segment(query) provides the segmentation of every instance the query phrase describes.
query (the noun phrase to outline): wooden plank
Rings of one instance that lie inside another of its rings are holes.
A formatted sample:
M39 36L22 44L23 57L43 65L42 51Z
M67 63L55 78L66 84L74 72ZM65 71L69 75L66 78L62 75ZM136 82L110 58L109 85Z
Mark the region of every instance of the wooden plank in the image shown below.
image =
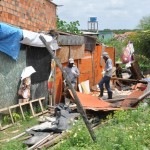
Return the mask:
M29 101L30 102L20 103L9 107L10 109L18 107L21 105L22 107L22 105L31 104L29 103L33 102L31 103L36 102L40 100L44 100L46 98L44 97L37 99ZM4 109L0 109L0 112L3 111L7 110L9 108L2 108Z
M12 140L16 139L26 134L26 132L24 132L16 136L9 139L7 139L7 143L8 142Z
M100 59L100 66L102 66L103 62L103 56L102 55L105 50L105 46L102 42L102 49Z
M52 135L50 134L48 135L36 143L32 146L27 149L27 150L31 150L34 149L39 145L41 145L39 144L46 140Z
M25 118L23 110L21 104L19 104L20 109L23 119L24 121L25 119Z
M15 105L9 107L10 109L14 108L19 107L19 104Z
M8 111L8 108L2 108L1 110L0 108L0 112L7 111Z
M147 84L147 81L142 80L130 79L126 79L114 77L111 77L111 80L118 80L130 82L134 82L143 83Z
M62 46L61 49L57 50L56 52L56 56L60 59L61 63L65 63L68 62L68 58L70 57L74 58L74 60L80 59L84 57L85 44L84 46L84 44L80 46Z
M75 60L80 59L84 57L85 45L84 44L80 46L70 46L70 55L69 56L71 57ZM67 61L68 63L68 60Z
M145 90L144 89L144 93L147 93L145 92L150 91L150 82L148 82L148 84ZM150 96L146 97L149 98L150 98Z
M142 95L138 98L138 101L140 101L144 99L150 95L150 91L148 91Z
M24 113L22 107L23 106L29 104L32 112L33 117L32 115L31 118L34 117L35 117L48 112L48 110L44 110L43 105L42 107L42 103L40 104L41 110L43 112L41 112L37 114L34 113L34 109L33 108L32 103L35 102L39 101L39 103L43 100L45 100L45 97L43 97L38 99L37 99L29 101L30 102L20 103L16 105L11 106L7 108L4 108L0 109L0 112L7 111L8 109L11 118L12 124L6 125L2 127L1 123L0 126L0 130L4 130L4 129L8 128L14 124L15 124L11 111L11 109L13 109L19 107L20 107L21 113L23 117L24 121L25 119Z
M56 52L56 56L60 59L61 63L69 62L68 61L69 55L69 46L62 46L61 49L57 50Z
M111 102L109 103L120 101L122 101L126 98L119 98L117 99L118 98L114 99L104 100L107 102Z
M53 136L52 136L49 138L48 138L47 142L43 143L43 144L38 146L37 149L39 150L43 149L47 147L47 148L56 143L60 141L60 139L60 137L62 139L62 135L61 137L60 136L62 134L57 133L59 134L53 134ZM59 137L57 141L55 140L58 136Z
M54 67L54 77L53 88L52 97L53 105L55 105L56 93L56 65L54 60L53 59ZM56 50L55 52L55 57L56 55Z
M44 100L46 98L44 97L41 98L29 101L29 102L33 102L32 103L40 100Z
M8 108L11 119L11 120L14 125L14 120L11 112L11 108L10 107Z
M8 124L10 125L6 125L2 127L2 125L0 129L1 131L6 129L7 128L11 127L13 124Z
M45 110L45 111L38 113L34 114L34 116L29 117L32 118L33 118L43 114L48 112L48 110Z
M34 111L31 100L29 103L31 110L33 118L35 115Z
M131 64L131 65L130 69L134 78L139 80L143 78L143 76L140 69L139 65L137 61L133 61Z
M40 145L38 145L37 149L40 150L44 149L44 148L47 144L48 143L54 139L61 134L57 133L56 133L52 135L52 136L48 138L46 142Z
M41 100L39 100L39 102L42 113L44 112L43 106Z
M64 132L60 134L56 134L53 138L54 139L52 139L39 147L38 149L44 149L45 148L46 149L51 146L59 142L64 138L67 137L68 133L67 135L67 132Z
M96 38L89 36L84 36L85 44L85 49L89 51L94 51L96 44Z
M83 89L83 92L87 94L90 94L89 81L90 80L86 80L86 81L80 83Z

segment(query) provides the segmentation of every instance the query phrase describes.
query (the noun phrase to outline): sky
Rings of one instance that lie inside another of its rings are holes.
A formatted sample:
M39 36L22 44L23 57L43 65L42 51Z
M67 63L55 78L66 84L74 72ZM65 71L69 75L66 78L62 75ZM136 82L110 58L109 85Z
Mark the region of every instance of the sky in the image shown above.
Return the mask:
M87 30L88 28L88 22L91 16L92 17L96 17L98 22L98 28L99 30L108 29L133 29L137 28L137 26L142 18L146 16L150 16L150 0L53 0L51 1L58 5L57 10L57 14L60 19L67 22L68 23L76 21L79 21L80 25L78 28L83 30Z

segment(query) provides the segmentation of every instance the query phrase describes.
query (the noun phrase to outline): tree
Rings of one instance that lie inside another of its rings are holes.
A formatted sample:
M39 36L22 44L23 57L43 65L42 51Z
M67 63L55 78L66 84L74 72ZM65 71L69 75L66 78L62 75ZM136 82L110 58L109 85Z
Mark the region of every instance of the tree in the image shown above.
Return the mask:
M57 29L61 31L66 32L78 34L79 34L83 33L78 29L78 26L80 26L79 21L72 22L68 23L66 21L60 20L57 16Z
M142 18L139 23L138 27L143 30L150 30L150 16L146 16Z

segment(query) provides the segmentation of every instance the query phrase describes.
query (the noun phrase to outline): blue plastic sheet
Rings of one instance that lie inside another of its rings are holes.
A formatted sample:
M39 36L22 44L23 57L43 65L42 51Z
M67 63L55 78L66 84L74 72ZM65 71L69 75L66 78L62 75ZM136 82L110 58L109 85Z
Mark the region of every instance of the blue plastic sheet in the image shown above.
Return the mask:
M22 29L18 28L15 27L4 23L0 22L0 51L5 53L6 54L10 56L15 60L19 59L18 58L21 44L20 42L23 36L23 32Z

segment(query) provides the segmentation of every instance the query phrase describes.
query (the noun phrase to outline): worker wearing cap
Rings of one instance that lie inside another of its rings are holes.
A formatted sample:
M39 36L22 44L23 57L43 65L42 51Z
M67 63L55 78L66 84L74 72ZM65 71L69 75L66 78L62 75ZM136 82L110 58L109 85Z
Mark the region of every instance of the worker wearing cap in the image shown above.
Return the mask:
M102 55L105 62L105 67L104 71L105 71L104 75L100 82L98 84L100 89L100 93L99 97L102 97L103 95L104 87L103 89L103 84L105 84L106 89L108 93L108 99L112 99L112 92L110 86L110 80L112 76L112 69L113 69L112 65L112 61L109 56L107 52L104 52L103 55Z
M79 75L80 74L78 68L75 66L73 58L70 58L68 62L68 66L64 68L66 69L65 70L68 76L73 87L75 87L77 82L77 78Z

